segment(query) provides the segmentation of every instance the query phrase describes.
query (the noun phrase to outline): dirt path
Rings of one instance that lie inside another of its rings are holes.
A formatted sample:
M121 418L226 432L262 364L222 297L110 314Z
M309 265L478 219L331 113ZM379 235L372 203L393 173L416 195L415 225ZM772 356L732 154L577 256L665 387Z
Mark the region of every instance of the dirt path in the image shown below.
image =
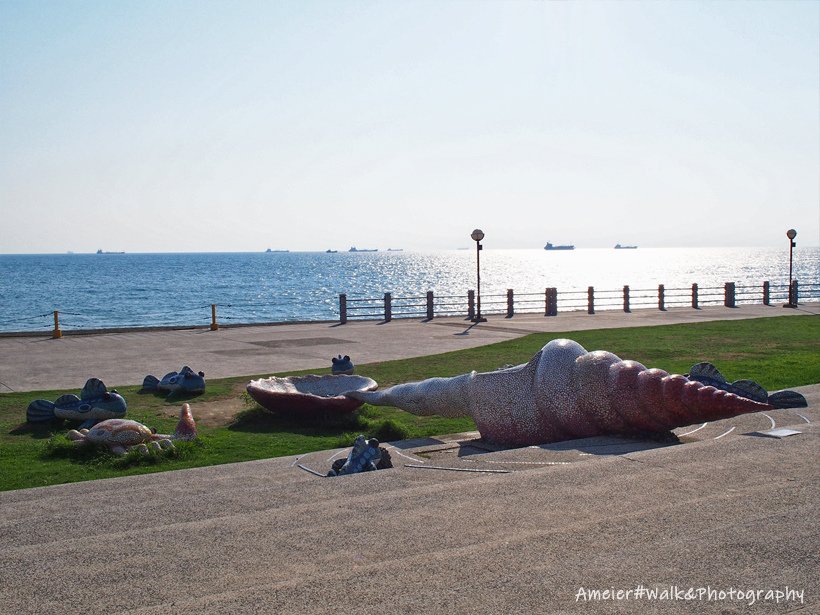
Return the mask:
M246 404L242 395L245 391L245 385L240 383L234 386L231 397L218 400L203 402L195 398L188 400L193 415L197 424L209 427L218 427L230 424L238 413L249 408ZM179 405L174 404L164 408L164 413L175 418L179 413Z

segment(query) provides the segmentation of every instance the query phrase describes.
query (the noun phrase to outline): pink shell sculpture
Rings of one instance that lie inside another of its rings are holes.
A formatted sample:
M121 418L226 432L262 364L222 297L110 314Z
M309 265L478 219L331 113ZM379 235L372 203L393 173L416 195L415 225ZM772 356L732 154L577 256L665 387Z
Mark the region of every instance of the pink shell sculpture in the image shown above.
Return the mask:
M601 435L661 432L695 423L717 420L773 408L770 404L752 400L679 375L670 375L661 369L648 369L637 361L624 360L606 351L588 352L573 340L557 339L548 343L526 364L486 373L473 372L452 378L433 378L420 382L401 384L375 392L356 392L349 394L359 400L378 405L392 405L417 415L468 416L473 418L482 437L488 441L507 446L527 446Z
M246 388L249 395L262 407L273 412L288 414L312 414L324 412L341 413L349 413L361 406L363 402L346 395L350 393L373 391L379 386L373 379L357 375L308 375L282 378L272 377L251 381Z

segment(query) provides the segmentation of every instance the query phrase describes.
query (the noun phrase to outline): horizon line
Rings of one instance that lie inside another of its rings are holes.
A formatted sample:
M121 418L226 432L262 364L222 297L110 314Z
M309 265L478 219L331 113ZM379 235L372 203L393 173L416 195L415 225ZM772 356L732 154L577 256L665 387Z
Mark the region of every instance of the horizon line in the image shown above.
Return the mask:
M330 253L326 250L316 249L236 250L222 250L206 251L202 250L180 251L168 251L164 250L150 251L112 251L100 253L96 251L73 251L69 250L48 252L0 252L0 256L29 256L46 255L50 256L59 255L71 256L90 255L108 256L166 254L273 254L296 253L335 254L371 254L375 252L390 253L422 253L472 251L473 245L449 248L388 248L362 249L356 252L351 252L347 250L335 250ZM774 245L732 245L688 246L684 245L670 246L643 246L638 245L635 249L652 250L681 249L782 249ZM482 250L497 251L550 251L540 247L527 247L523 248L505 247L491 247L482 245ZM595 246L581 247L575 246L574 250L615 250L614 246ZM820 248L819 244L802 245L798 244L795 249L806 248ZM783 251L788 250L788 246L784 246Z

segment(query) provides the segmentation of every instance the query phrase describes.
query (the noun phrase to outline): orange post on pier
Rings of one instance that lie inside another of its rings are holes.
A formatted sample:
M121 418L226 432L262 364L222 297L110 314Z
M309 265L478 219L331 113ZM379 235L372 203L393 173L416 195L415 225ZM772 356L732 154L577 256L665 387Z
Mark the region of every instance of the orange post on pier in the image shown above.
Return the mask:
M210 331L215 331L219 329L219 328L216 317L216 304L211 304L212 316L212 322L210 326Z
M54 317L54 329L52 335L52 339L58 339L62 337L62 333L59 326L59 312L55 309L53 313Z

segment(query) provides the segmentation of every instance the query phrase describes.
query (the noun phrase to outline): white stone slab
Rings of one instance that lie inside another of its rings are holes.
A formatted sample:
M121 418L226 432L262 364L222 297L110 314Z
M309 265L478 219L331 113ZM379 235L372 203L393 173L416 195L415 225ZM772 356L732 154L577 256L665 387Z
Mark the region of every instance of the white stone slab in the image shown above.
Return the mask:
M779 438L783 438L803 433L796 430L785 428L776 428L767 431L757 432L761 435L769 437Z

